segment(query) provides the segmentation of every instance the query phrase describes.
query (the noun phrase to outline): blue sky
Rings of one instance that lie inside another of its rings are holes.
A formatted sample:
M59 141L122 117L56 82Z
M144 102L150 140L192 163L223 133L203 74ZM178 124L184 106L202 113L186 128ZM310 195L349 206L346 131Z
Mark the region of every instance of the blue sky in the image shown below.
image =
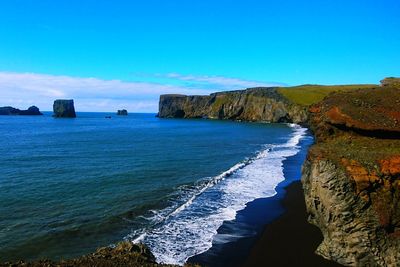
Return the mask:
M158 95L164 93L207 94L214 91L236 89L261 85L295 85L307 83L332 84L363 83L376 83L382 78L388 76L400 76L400 0L315 0L302 1L230 0L148 0L144 1L66 0L1 0L0 5L0 105L13 105L23 108L34 103L42 109L49 110L55 98L75 98L79 110L86 111L105 111L125 107L133 111L156 111Z

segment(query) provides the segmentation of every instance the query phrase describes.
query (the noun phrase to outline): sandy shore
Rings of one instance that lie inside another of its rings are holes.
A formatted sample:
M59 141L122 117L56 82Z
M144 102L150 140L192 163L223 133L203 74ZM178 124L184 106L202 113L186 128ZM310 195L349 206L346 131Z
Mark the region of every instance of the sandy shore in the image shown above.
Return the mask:
M262 266L342 266L341 265L328 261L314 253L318 245L322 240L322 235L319 229L307 222L306 210L303 192L300 181L296 181L286 187L287 193L282 201L286 210L284 214L274 221L266 226L259 240L256 242L243 266L243 267Z

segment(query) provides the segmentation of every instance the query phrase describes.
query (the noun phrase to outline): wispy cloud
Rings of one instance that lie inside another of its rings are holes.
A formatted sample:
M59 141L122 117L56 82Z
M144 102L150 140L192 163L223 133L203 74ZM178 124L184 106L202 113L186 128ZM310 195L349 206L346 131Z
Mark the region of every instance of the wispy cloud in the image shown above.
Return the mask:
M242 88L261 86L279 86L279 83L266 83L219 76L203 76L185 75L174 73L162 75L153 75L153 77L159 77L154 81L142 81L130 82L118 80L107 80L95 78L85 78L57 75L53 75L30 73L0 72L0 106L8 105L15 106L19 108L26 108L31 105L36 105L43 110L51 110L53 101L58 98L71 98L75 99L77 111L111 111L122 108L125 108L133 112L156 112L158 108L158 99L160 94L176 93L183 94L209 94L216 91L244 89Z
M158 73L158 76L174 80L179 80L196 87L203 87L214 88L218 90L232 90L248 88L253 87L266 87L283 86L287 84L272 82L266 82L250 80L235 78L220 76L195 75L187 75L176 73L169 73L164 75Z

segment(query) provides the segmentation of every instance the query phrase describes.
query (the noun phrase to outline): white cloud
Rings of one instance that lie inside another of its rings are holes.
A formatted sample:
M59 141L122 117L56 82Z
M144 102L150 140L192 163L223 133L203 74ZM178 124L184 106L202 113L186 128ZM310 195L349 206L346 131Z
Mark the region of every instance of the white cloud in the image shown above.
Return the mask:
M159 75L167 78L172 79L194 83L198 83L206 86L213 87L219 90L232 90L248 88L255 87L266 87L282 86L286 85L282 83L270 82L263 82L234 78L219 76L210 76L202 75L204 76L194 75L185 75L177 73L171 73L164 75Z
M154 76L169 80L163 84L154 82L129 82L118 80L106 80L95 78L86 78L29 73L0 72L0 106L8 105L23 109L27 108L31 105L36 105L42 110L52 110L53 101L58 98L66 98L75 100L76 109L79 111L114 111L118 109L125 108L132 112L157 112L159 95L171 93L205 95L216 91L233 90L259 86L276 86L281 84L273 83L266 83L219 76L203 76L185 75L174 73ZM172 81L178 81L178 83Z
M174 93L187 94L209 94L210 91L177 86L142 82L126 82L118 80L105 80L94 78L81 78L66 76L60 76L30 73L22 73L0 72L0 106L7 105L18 106L18 108L26 108L30 105L36 104L41 110L51 110L53 101L57 98L68 98L75 99L77 110L84 111L111 111L121 108L126 108L133 112L157 112L158 98L160 94Z

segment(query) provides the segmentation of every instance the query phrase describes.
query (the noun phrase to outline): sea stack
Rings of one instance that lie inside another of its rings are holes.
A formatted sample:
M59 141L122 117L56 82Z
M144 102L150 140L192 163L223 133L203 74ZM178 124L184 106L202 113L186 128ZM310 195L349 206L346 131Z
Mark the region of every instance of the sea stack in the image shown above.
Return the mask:
M60 118L75 118L76 116L74 105L74 101L72 100L55 100L53 106L53 113L54 111L53 117Z
M0 115L43 115L40 111L36 106L32 106L30 107L26 110L22 110L8 106L6 107L0 107Z
M128 114L127 110L125 109L121 109L123 110L118 110L117 113L117 115L123 116L127 116Z

